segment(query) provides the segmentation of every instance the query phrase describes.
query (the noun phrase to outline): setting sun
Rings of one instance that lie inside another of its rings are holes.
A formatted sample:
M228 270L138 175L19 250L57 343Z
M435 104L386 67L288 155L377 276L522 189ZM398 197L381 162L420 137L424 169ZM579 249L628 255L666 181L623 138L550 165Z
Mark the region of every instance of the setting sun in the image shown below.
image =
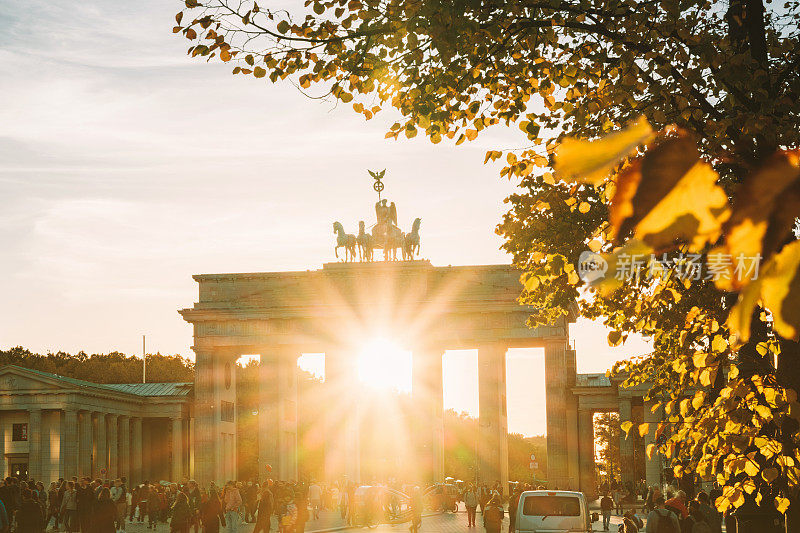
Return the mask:
M412 359L411 352L403 350L390 340L383 338L376 338L366 344L358 356L357 368L359 380L368 387L380 390L396 390L407 393L411 393L412 369Z

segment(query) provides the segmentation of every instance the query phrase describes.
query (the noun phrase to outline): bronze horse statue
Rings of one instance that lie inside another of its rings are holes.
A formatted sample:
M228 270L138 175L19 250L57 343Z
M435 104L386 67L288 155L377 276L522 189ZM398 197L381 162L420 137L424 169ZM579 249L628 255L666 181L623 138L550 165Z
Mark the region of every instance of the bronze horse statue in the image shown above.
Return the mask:
M343 247L345 250L344 261L346 262L349 260L355 261L357 240L355 235L349 234L346 233L341 223L337 221L333 223L333 230L337 237L335 249L335 255L337 259L339 258L338 253L338 248Z
M413 223L411 232L405 235L402 251L403 260L413 260L415 256L419 254L420 246L420 238L419 231L421 223L421 218L416 218Z
M374 237L365 231L365 225L364 221L359 221L359 232L356 238L358 247L359 257L359 261L364 261L369 262L373 261L374 249Z

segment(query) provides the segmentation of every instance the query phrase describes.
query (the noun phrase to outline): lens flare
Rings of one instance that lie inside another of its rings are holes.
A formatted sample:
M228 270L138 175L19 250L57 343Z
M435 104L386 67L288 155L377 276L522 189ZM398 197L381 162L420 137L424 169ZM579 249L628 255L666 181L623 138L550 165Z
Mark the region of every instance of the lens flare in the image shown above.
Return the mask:
M380 390L394 390L406 393L411 393L412 369L412 359L411 352L402 349L389 339L383 338L375 338L364 345L358 356L357 365L358 377L362 384L369 388Z

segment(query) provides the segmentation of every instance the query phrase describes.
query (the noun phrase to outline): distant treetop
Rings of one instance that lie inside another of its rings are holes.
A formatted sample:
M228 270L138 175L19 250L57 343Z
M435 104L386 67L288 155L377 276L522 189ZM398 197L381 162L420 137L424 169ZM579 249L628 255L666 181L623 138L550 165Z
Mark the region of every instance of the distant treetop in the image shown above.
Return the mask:
M113 352L106 354L87 354L82 351L74 355L61 351L44 355L34 353L24 347L19 346L6 350L0 350L0 365L13 364L23 367L96 383L134 383L141 382L142 370L142 361L140 357L128 356L119 352ZM147 355L147 382L190 382L194 380L194 366L193 362L178 355L164 355L158 353Z

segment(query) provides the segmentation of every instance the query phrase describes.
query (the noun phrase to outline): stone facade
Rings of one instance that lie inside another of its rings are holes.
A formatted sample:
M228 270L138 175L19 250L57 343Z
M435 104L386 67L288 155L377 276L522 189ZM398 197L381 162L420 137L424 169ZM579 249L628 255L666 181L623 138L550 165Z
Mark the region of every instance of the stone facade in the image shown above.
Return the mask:
M517 302L521 289L518 271L507 265L435 267L427 262L332 263L314 271L196 275L200 297L193 307L179 311L194 328L194 350L197 355L196 411L196 444L204 453L196 460L197 478L221 481L236 476L230 449L235 449L235 419L224 416L224 405L235 397L235 381L230 374L240 355L261 355L262 397L259 413L259 471L270 464L274 478L293 479L297 477L296 361L302 353L324 353L327 395L325 413L351 413L342 421L328 420L325 424L325 474L328 479L361 480L358 403L337 392L354 386L357 343L375 336L390 336L413 354L412 390L422 431L414 436L416 459L428 481L444 480L442 382L442 354L449 349L478 349L479 370L479 481L507 486L508 463L505 355L509 348L543 347L545 358L548 486L595 493L593 413L603 411L618 411L623 419L643 417L649 422L658 416L644 407L642 400L646 388L622 389L603 375L577 374L576 352L569 346L569 325L577 317L577 307L556 323L529 329L526 323L531 309ZM634 481L633 456L644 452L622 436L623 481ZM657 459L647 459L647 482L658 484L661 472ZM654 441L654 426L644 444Z
M441 357L447 349L478 349L481 445L479 449L479 480L507 487L508 465L505 354L509 348L544 347L548 388L547 415L549 440L548 455L554 457L552 483L559 486L568 483L567 459L570 379L568 360L576 357L568 345L569 323L574 321L576 311L553 324L532 328L525 325L531 310L517 302L520 291L519 272L507 265L435 267L425 260L412 262L332 263L316 271L198 275L199 298L193 307L179 312L195 328L193 349L197 355L196 412L196 445L207 453L195 460L196 478L222 481L232 476L226 436L235 440L235 421L224 418L225 403L235 396L235 380L229 375L236 359L242 355L260 354L262 365L262 402L260 414L259 469L272 466L275 477L292 480L297 474L297 418L280 411L297 404L295 376L297 357L304 353L324 353L326 357L326 385L331 391L344 390L355 377L353 365L359 342L377 335L392 337L413 354L412 394L418 405L418 417L428 429L416 436L419 463L425 465L425 477L430 481L444 480ZM326 478L360 480L358 406L342 405L347 396L331 392L328 411L353 413L344 423L326 423Z
M46 482L74 476L87 476L109 479L125 476L132 484L147 480L178 479L191 473L189 424L193 415L190 383L98 384L10 365L0 367L0 476L19 474Z
M594 452L594 437L592 419L595 412L619 412L620 421L630 420L635 424L629 435L622 431L620 438L620 447L622 480L624 484L637 483L635 463L637 459L644 461L644 476L648 486L661 485L663 480L663 469L659 456L646 457L645 450L647 445L655 442L657 422L663 420L661 411L652 412L653 401L644 402L644 398L649 388L647 384L629 388L622 388L622 378L611 379L604 374L578 374L569 393L575 400L574 408L576 413L577 425L569 430L576 432L576 454L569 459L579 474L575 479L570 479L570 484L593 496L597 497ZM645 422L650 423L648 432L642 436L640 446L635 446L638 436L638 425Z

